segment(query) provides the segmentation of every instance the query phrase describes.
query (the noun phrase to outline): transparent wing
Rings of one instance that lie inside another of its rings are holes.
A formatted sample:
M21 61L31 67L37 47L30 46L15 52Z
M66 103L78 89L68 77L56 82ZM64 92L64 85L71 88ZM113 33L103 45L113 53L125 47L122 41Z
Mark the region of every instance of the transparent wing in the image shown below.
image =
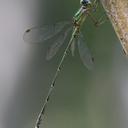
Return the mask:
M94 61L93 57L92 57L90 52L84 39L83 35L80 35L79 39L78 40L78 48L80 56L81 59L83 63L88 69L92 69L94 65Z
M45 25L42 27L34 27L27 30L25 32L23 36L24 41L30 43L41 43L53 37L64 29L66 26L71 25L71 22L60 22L58 23L57 23L53 25Z
M50 47L47 53L46 58L48 60L49 60L56 55L56 54L65 41L66 38L69 33L70 31L71 33L72 27L69 28L64 32L59 35L61 36L58 36L58 37L53 43Z

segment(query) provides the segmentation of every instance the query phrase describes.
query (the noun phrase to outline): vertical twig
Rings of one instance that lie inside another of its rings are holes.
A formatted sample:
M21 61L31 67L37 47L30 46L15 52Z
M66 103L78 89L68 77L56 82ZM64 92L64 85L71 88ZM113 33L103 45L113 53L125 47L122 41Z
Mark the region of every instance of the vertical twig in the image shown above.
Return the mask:
M125 53L126 53L127 56L128 54L128 0L101 0L101 2L103 6L106 11L109 18L111 22L118 37L120 41Z

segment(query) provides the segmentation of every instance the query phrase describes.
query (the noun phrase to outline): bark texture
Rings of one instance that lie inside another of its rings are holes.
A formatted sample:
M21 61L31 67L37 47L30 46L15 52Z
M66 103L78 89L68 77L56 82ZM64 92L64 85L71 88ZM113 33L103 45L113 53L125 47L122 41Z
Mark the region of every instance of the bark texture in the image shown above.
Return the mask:
M105 9L108 16L111 22L118 37L120 41L125 53L126 53L127 56L128 54L128 0L101 0L101 2L104 8Z

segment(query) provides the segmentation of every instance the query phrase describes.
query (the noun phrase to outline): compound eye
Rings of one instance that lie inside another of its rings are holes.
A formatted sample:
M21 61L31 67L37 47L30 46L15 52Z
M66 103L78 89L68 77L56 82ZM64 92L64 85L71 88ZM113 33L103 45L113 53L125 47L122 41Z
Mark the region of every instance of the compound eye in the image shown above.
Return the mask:
M84 1L85 0L80 0L80 4L83 5Z
M91 3L90 0L80 0L80 4L85 5L87 5Z

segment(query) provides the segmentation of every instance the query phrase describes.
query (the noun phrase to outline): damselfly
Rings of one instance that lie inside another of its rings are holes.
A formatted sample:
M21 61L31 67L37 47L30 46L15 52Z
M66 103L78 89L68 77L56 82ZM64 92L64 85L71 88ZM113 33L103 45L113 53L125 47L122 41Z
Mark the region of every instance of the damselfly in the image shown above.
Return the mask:
M93 58L87 46L84 38L81 32L81 28L87 16L90 16L91 18L95 23L95 24L99 23L91 16L91 14L96 8L96 0L92 3L90 0L80 0L80 4L81 6L79 10L75 14L73 18L73 22L63 22L57 23L54 25L46 25L42 27L34 27L30 29L26 30L25 34L24 32L24 37L23 37L26 42L33 43L42 43L47 41L48 40L52 40L54 37L53 45L51 45L50 49L46 56L47 61L48 60L55 56L57 52L64 42L68 35L71 30L72 32L71 37L61 59L54 76L50 86L49 90L42 108L37 119L37 121L35 127L35 128L39 128L41 123L42 117L43 116L48 102L50 97L51 93L52 92L56 82L56 80L60 71L61 71L63 61L67 55L68 51L71 49L72 54L74 54L75 46L75 44L77 44L81 60L82 60L84 65L89 69L91 69L93 66Z

